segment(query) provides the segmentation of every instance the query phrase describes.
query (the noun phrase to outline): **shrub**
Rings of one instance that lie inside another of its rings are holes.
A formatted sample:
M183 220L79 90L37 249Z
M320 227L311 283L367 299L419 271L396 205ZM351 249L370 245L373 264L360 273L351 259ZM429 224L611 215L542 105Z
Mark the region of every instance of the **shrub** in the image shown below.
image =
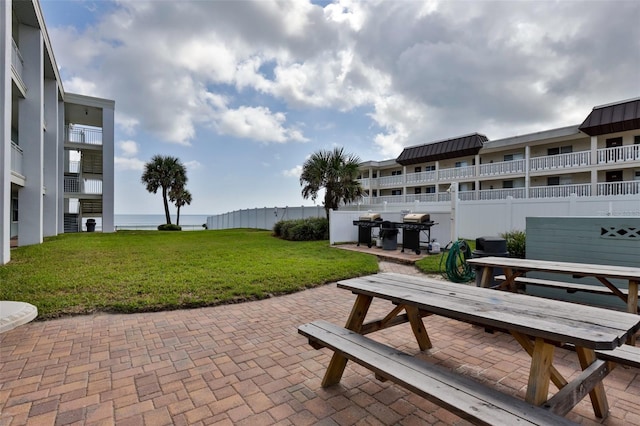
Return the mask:
M160 231L181 231L181 227L179 225L171 224L160 224L157 229Z
M303 241L326 240L329 238L328 225L328 220L325 218L306 218L308 219L288 220L280 221L274 224L273 233L274 236L293 241Z
M506 240L507 248L510 257L519 258L526 258L526 235L524 231L519 231L515 230L501 234L501 237Z

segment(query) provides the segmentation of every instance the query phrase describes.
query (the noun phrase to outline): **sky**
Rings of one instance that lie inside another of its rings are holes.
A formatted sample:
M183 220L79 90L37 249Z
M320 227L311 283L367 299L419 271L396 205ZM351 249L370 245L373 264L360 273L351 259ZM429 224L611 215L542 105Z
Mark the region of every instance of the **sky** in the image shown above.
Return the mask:
M65 91L115 100L115 214L162 214L162 196L148 193L140 180L144 164L155 154L177 156L186 167L193 203L181 209L181 214L217 214L240 209L321 204L301 197L300 172L305 159L314 152L339 146L364 161L394 159L406 147L478 132L492 140L582 123L594 106L640 97L640 1L575 1L348 0L322 1L294 0L153 0L40 0Z

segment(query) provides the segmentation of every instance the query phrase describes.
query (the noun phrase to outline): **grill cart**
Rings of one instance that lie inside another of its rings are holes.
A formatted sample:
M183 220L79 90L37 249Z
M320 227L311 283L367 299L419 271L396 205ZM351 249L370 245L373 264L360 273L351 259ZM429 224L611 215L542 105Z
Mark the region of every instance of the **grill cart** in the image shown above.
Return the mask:
M370 249L372 245L372 229L380 227L382 220L379 213L369 213L360 216L358 220L353 220L353 225L358 226L358 241L357 245L360 246L361 243L367 245Z
M412 250L418 255L421 253L420 246L420 236L421 232L425 232L427 236L427 244L431 243L430 233L430 229L435 223L430 220L430 215L425 213L412 213L404 216L402 223L396 223L397 227L402 228L403 232L403 243L401 252L404 252L405 248Z

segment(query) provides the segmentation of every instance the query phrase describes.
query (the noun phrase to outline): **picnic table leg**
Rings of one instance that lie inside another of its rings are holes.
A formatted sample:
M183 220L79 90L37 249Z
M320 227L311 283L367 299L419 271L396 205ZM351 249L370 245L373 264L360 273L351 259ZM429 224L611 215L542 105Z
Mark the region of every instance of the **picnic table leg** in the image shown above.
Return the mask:
M639 282L634 280L630 280L628 287L628 297L627 301L628 305L628 312L633 313L638 313L638 290ZM627 338L627 344L635 346L636 341L636 337L634 333Z
M600 418L605 418L609 410L609 408L603 383L601 380L592 390L589 394L591 400L595 415ZM596 360L596 356L594 350L576 346L576 350L582 370L584 370Z
M344 328L360 333L361 329L363 323L373 298L370 296L362 295L358 295L346 324ZM339 383L344 372L347 362L347 358L335 352L332 357L322 382L322 387L327 387Z
M544 339L537 337L535 341L532 355L532 359L530 372L525 400L530 403L539 406L548 400L548 393L551 374L551 368L553 359L554 347L553 345L544 341Z
M533 357L534 349L534 344L529 337L525 335L515 331L510 331L512 335L529 355ZM558 389L562 389L568 382L558 371L552 364L549 368L550 370L550 379Z
M491 287L491 282L493 275L493 267L489 266L486 266L482 268L482 273L480 285L482 287L487 288Z
M405 309L414 334L416 338L421 351L423 351L432 348L432 344L431 343L427 332L423 322L418 308L417 307L405 305Z

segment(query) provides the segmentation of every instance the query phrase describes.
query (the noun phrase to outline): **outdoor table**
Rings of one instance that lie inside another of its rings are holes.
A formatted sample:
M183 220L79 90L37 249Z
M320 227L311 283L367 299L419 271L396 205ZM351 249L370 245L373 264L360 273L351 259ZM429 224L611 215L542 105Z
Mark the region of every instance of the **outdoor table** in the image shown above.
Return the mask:
M608 404L602 381L612 367L606 362L596 359L595 349L611 350L623 344L628 336L640 330L640 316L595 307L507 292L499 292L484 288L392 273L384 273L337 282L339 288L349 290L357 296L345 327L362 335L409 321L421 351L433 347L422 319L432 314L509 332L532 358L525 401L537 405L544 405L557 414L566 415L588 392L596 417L605 417L608 411ZM552 365L555 346L566 343L574 345L583 372L569 382ZM365 317L374 298L385 299L396 305L385 318L365 323ZM335 352L323 380L323 386L339 382L346 365L346 358ZM547 400L550 380L560 389L553 397Z

